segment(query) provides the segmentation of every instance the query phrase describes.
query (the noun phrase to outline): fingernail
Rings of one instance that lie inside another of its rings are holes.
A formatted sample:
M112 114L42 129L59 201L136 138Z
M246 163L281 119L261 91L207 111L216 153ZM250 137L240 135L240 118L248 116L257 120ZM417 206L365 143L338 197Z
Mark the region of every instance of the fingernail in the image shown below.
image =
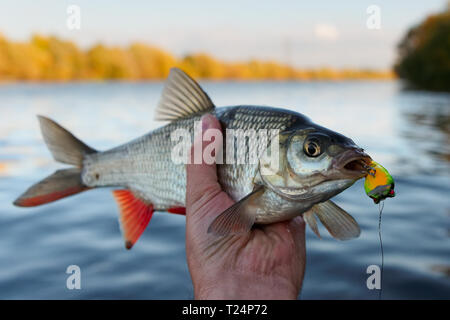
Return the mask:
M202 116L201 121L202 119L202 131L204 131L210 128L210 125L211 123L208 113L207 115Z

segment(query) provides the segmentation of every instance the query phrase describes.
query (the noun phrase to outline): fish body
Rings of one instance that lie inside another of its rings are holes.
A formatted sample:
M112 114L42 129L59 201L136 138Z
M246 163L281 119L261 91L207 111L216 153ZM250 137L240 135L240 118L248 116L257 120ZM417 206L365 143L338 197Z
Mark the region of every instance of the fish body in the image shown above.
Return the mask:
M173 69L166 84L157 113L158 118L171 122L132 141L106 151L100 152L86 145L50 119L39 117L44 138L55 159L74 167L60 170L33 186L14 202L19 206L32 206L46 203L96 187L117 187L123 189L113 192L121 210L120 220L127 248L131 248L144 230L155 210L184 213L186 193L186 176L185 163L173 162L173 151L180 142L172 134L180 130L189 137L185 145L190 145L196 133L196 125L204 114L210 113L218 118L225 133L224 142L234 132L268 132L267 145L257 152L258 160L217 164L219 184L237 202L215 219L208 231L222 236L249 231L254 224L276 223L302 214L314 232L319 235L314 216L318 217L334 237L342 240L359 236L359 227L354 219L328 199L349 187L357 180L368 174L364 167L372 160L351 139L316 124L302 114L283 109L258 106L239 106L216 108L208 96L196 82L179 69ZM251 146L250 137L244 137L245 144L224 144L223 158L232 153L239 154L243 149L260 148ZM262 153L271 154L272 158L262 156Z
M84 159L82 177L83 183L90 187L118 186L130 189L137 192L146 201L153 203L156 209L164 211L172 206L185 206L186 180L185 164L174 163L171 159L172 150L178 142L171 139L171 133L178 129L184 129L194 138L194 124L199 122L203 114L198 114L190 117L172 122L130 142L107 151L87 155ZM277 129L284 130L289 124L295 121L308 121L300 115L274 108L250 106L238 106L217 108L211 113L219 119L224 129ZM218 164L219 181L223 188L234 200L238 201L253 190L253 180L259 165L255 164L235 164L231 165L223 164Z

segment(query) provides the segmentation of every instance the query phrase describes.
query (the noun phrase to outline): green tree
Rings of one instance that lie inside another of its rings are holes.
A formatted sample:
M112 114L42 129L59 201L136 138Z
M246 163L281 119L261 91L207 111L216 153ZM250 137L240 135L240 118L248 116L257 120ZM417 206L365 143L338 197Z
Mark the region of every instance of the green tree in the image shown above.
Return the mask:
M399 54L399 58L395 68L396 73L414 87L431 90L446 91L450 91L450 5L445 12L429 16L421 24L410 29L398 46Z

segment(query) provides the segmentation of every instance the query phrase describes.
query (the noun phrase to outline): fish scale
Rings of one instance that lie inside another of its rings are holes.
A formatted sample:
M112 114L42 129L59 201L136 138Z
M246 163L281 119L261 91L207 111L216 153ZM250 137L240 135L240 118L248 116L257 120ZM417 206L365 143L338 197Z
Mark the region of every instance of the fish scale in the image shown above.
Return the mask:
M185 119L178 120L168 124L126 144L107 151L85 156L83 164L84 169L82 174L83 182L87 185L95 187L102 186L112 186L128 188L139 194L146 202L151 203L160 211L175 206L185 206L186 172L184 164L176 164L171 159L171 152L178 141L171 141L171 133L178 129L186 129L193 139L194 133L194 123L200 120L202 115L196 115ZM283 130L295 121L303 120L288 112L273 108L266 108L254 106L220 107L213 112L220 121L224 129L244 130L253 129L278 129ZM236 202L253 190L253 178L255 177L258 164L224 164L218 166L218 173L219 181L224 189ZM99 174L99 179L92 181L91 177ZM235 143L235 155L237 154L238 143ZM224 153L224 162L226 158L226 147Z

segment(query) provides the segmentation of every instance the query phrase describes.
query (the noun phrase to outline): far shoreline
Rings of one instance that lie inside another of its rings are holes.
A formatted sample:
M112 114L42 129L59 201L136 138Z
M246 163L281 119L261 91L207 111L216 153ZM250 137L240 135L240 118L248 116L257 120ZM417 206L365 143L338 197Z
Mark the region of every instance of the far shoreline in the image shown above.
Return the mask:
M400 80L395 76L390 77L380 78L343 78L337 79L327 78L305 79L221 79L199 78L195 80L208 83L303 83L326 82L331 83L354 82L390 82ZM149 83L154 84L163 84L166 79L143 79L139 80L133 79L84 79L80 80L0 80L0 86L4 85L25 84L47 84L51 85L56 84L56 85L71 84L100 84L115 83L134 84L132 83L141 84Z

